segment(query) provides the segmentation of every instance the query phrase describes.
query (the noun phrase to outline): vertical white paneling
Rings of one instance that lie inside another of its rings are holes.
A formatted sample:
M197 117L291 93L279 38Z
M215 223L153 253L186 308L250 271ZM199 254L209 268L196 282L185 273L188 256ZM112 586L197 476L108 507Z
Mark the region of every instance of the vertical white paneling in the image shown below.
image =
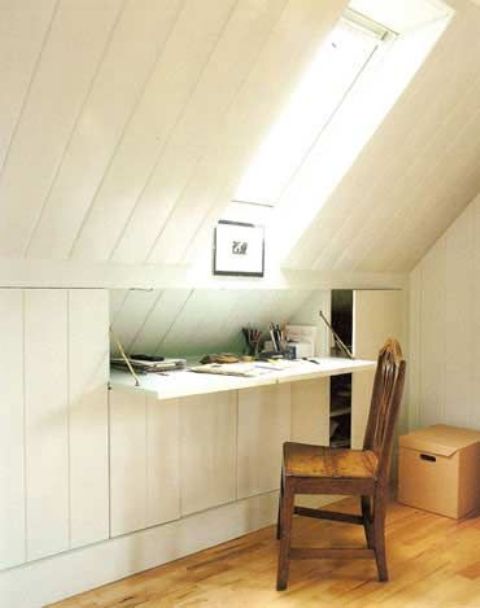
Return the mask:
M181 461L181 512L183 516L234 500L236 481L235 469L236 455L236 405L237 393L233 391L183 398L180 405L181 435L180 439Z
M146 394L133 391L111 390L109 394L110 424L110 527L111 536L116 536L137 530L145 527L147 508L146 502L147 490L147 467Z
M110 412L110 495L111 535L116 536L177 519L180 515L180 439L179 400L159 401L156 396L137 393L133 390L113 390L109 392Z
M109 340L108 335L108 292L104 290L71 290L68 294L69 340L69 421L70 475L70 546L75 547L108 538L109 528L108 464L108 401L107 397Z
M13 137L0 184L0 194L3 215L0 224L0 252L4 255L23 255L42 204L43 197L47 194L58 165L65 151L66 144L80 112L108 39L121 5L117 0L84 0L80 2L66 0L60 2L24 105L20 122ZM29 179L24 179L27 167Z
M67 292L63 290L26 290L25 295L25 396L26 418L26 476L27 498L27 558L31 560L49 555L67 549L69 545L69 481L67 343Z
M145 526L152 526L176 519L180 517L180 430L179 415L180 407L179 400L159 401L155 396L147 397L147 505Z
M406 428L411 429L419 427L421 400L421 366L420 368L422 343L420 338L421 334L421 322L422 282L422 264L419 264L411 273L409 279L409 305L408 324L409 334L407 363L408 367L408 371L406 379L406 384L408 392L408 412Z
M474 303L472 298L473 294L473 230L474 208L471 204L449 229L445 235L445 315L443 325L443 330L445 337L445 386L444 423L461 426L465 419L465 412L470 412L472 408L472 364L473 352L472 315Z
M2 94L0 98L0 167L2 167L18 120L21 115L21 110L46 35L51 21L55 5L55 0L44 0L40 2L34 0L19 2L15 0L1 2L0 11L0 81L2 85Z
M465 427L480 428L478 397L480 386L480 315L477 304L480 296L477 278L480 268L480 197L477 196L421 261L411 274L410 281L411 288L410 309L411 358L409 362L410 404L410 426L427 425L440 422Z
M238 453L237 470L237 498L244 498L257 494L274 490L279 487L280 473L283 443L290 438L291 430L291 401L290 384L283 384L274 386L262 387L241 390L238 394L238 430L237 449Z
M291 383L291 437L292 441L328 446L329 442L330 404L330 378L295 382Z
M291 384L291 440L297 442L318 445L328 446L330 442L330 377L312 380L295 382ZM309 507L318 508L320 504L318 495L296 495L295 504Z
M0 352L1 397L0 402L0 569L19 564L26 560L25 543L25 486L24 469L25 465L24 452L25 448L24 437L24 388L23 319L23 293L19 290L0 290L0 334L2 338L2 346Z
M421 346L420 369L420 416L419 421L422 427L443 421L445 409L445 350L445 300L447 287L445 283L445 264L446 242L443 236L430 251L422 261L422 293L420 334Z
M355 290L354 294L353 311L353 353L357 358L376 360L380 349L389 336L398 339L406 353L404 319L404 293L399 290ZM374 377L374 369L352 374L352 407L351 442L354 449L362 449L369 411Z

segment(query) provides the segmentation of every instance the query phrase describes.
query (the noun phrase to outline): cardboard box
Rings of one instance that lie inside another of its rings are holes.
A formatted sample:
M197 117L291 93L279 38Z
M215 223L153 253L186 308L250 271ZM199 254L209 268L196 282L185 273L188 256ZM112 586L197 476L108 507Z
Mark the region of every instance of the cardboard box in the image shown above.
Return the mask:
M457 519L474 513L480 509L480 432L443 425L434 425L399 437L399 486L398 499L401 503Z

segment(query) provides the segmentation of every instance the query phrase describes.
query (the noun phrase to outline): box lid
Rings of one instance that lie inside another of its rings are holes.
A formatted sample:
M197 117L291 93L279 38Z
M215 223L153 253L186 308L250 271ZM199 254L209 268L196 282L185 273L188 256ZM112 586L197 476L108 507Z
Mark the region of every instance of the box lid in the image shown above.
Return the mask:
M440 424L420 429L399 437L399 443L401 447L407 448L442 456L449 457L459 450L469 446L480 441L480 431L449 426Z

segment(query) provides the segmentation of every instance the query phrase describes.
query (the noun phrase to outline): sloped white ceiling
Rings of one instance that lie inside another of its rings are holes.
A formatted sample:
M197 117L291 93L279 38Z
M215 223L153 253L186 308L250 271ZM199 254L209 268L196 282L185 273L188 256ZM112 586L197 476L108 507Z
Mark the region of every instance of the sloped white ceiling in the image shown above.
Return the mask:
M180 263L203 225L223 206L234 181L299 74L346 4L344 0L39 0L1 0L0 11L0 256L137 263Z
M410 270L480 190L480 10L470 3L462 3L451 24L413 80L343 180L320 211L293 251L287 263L291 267L372 272Z
M129 354L142 353L172 356L199 355L207 353L228 351L241 352L245 345L242 336L241 327L249 325L265 331L270 321L282 324L290 320L296 323L316 325L324 343L327 335L325 327L318 319L318 309L329 311L330 291L300 289L290 290L270 290L166 289L145 291L111 290L110 316L113 331ZM118 354L115 341L111 340L112 353ZM307 303L307 317L301 306Z
M341 0L29 0L1 0L0 11L0 257L124 263L179 263L195 258L196 252L210 243L212 223L229 200L237 182L262 137L274 120L300 73L347 3ZM376 271L409 269L480 188L480 10L469 3L462 5L451 26L413 82L297 246L288 262L291 267Z

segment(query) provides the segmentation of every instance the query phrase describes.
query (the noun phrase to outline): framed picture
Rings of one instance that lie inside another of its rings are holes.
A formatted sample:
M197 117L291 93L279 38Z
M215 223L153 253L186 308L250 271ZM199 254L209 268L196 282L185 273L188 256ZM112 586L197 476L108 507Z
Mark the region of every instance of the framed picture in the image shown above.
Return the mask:
M213 275L264 277L265 250L264 241L264 226L224 220L220 220L215 228L214 239L213 264Z

